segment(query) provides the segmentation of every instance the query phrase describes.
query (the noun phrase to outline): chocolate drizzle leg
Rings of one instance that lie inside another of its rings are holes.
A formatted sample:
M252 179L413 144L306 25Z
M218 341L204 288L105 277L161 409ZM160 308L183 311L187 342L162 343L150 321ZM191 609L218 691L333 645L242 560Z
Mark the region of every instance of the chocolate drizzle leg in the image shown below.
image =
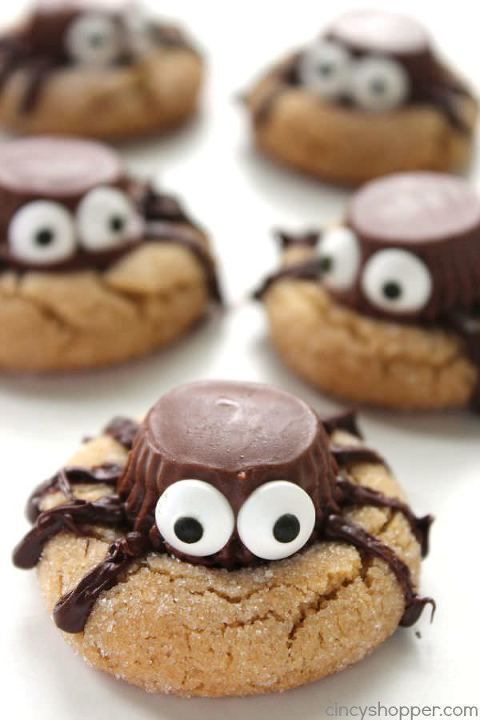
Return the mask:
M140 196L138 202L142 215L148 221L163 221L179 223L189 225L193 228L195 226L185 212L181 204L176 197L156 190L151 183L137 183L137 191ZM131 187L134 193L135 188Z
M30 112L37 106L44 88L48 82L54 69L54 65L50 61L45 59L38 62L32 70L29 75L25 90L22 97L19 109L21 113L26 114Z
M435 611L435 602L430 598L418 596L413 589L413 585L409 568L392 549L341 515L330 515L326 524L324 532L326 539L345 542L351 544L367 556L379 558L390 567L401 587L405 598L405 610L400 622L401 626L411 626L418 620L424 608L429 603Z
M257 300L261 300L269 289L278 281L283 280L303 280L319 282L322 275L322 266L320 258L316 257L312 257L305 261L293 263L284 266L275 272L267 276L258 288L252 294L253 299Z
M157 242L172 242L184 247L192 253L201 265L205 273L209 295L216 303L223 304L223 298L216 272L214 263L210 255L201 243L196 232L187 226L187 227L159 221L151 221L147 223L145 231L145 240Z
M127 417L121 416L117 416L104 428L104 433L110 436L127 450L131 450L135 438L140 428L139 423Z
M13 558L14 564L18 567L26 569L34 567L40 559L45 544L56 535L63 531L69 531L77 535L84 535L81 525L98 524L116 527L121 527L125 522L123 505L118 496L110 495L93 502L88 502L77 499L43 512L38 516L32 529L14 550Z
M33 524L41 512L41 503L45 496L51 493L59 491L63 493L68 500L75 500L72 486L76 484L104 484L116 486L118 480L122 473L122 468L120 465L107 463L93 468L71 467L67 467L62 469L51 478L38 486L31 495L27 503L26 512L27 517Z
M430 515L422 517L415 516L407 504L395 498L386 496L382 493L367 487L354 484L345 477L339 476L337 480L337 487L339 496L337 501L342 508L350 505L367 506L369 505L381 508L388 508L403 515L409 523L411 528L421 547L422 557L427 556L429 549L429 532L434 518Z
M317 246L321 236L320 232L316 230L308 230L301 233L292 233L277 229L274 234L282 250L286 250L292 247L297 247L314 248Z
M322 266L321 259L317 256L313 254L306 259L300 261L290 262L268 276L252 294L253 299L257 300L261 300L270 287L278 281L284 279L290 279L309 280L317 282L321 279L322 273ZM292 233L281 230L275 230L274 235L283 251L287 251L292 248L298 248L313 249L317 246L321 236L320 232L313 230L307 230L300 233Z
M468 356L477 369L477 380L470 401L470 406L473 411L480 414L480 304L469 313L463 312L453 313L448 317L447 321L453 331L459 334L464 343Z
M272 70L271 85L267 92L263 93L259 100L253 103L253 121L255 125L261 125L268 121L273 109L279 98L283 95L286 90L299 84L298 73L298 64L301 53L297 53Z
M116 541L109 547L105 560L92 569L78 584L75 588L60 598L54 608L53 615L56 625L65 632L76 633L83 631L93 607L101 593L108 590L118 583L120 578L128 569L134 560L143 557L150 547L148 540L141 533L131 532L123 538Z
M330 449L339 467L346 467L349 465L357 463L371 463L384 465L387 466L385 460L375 450L363 445L341 445L331 444Z
M324 426L328 434L331 435L336 431L343 431L363 440L363 436L358 425L356 412L350 410L328 418L320 418L320 420Z

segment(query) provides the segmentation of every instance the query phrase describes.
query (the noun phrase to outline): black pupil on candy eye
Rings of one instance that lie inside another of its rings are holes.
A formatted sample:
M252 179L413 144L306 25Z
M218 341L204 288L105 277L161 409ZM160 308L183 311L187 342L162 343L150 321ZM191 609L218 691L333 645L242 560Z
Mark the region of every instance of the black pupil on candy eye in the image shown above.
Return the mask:
M92 48L97 48L103 45L105 41L105 37L100 33L92 33L89 37L89 43Z
M334 68L335 69L333 64L326 61L325 61L318 64L317 68L319 75L326 77L330 76L334 72Z
M382 291L385 297L390 300L395 300L402 296L402 288L397 282L393 281L388 281L382 286Z
M53 242L55 235L54 231L49 228L42 228L35 233L34 241L36 245L43 247L50 245Z
M203 528L199 521L191 517L181 517L175 522L174 531L179 540L185 543L190 544L198 542L203 537Z
M323 273L327 273L332 271L334 262L332 257L326 255L320 258L320 269Z
M109 221L109 225L112 232L119 233L124 230L126 225L126 221L124 217L120 215L113 215Z
M300 531L300 524L298 518L294 515L287 513L278 518L273 528L273 535L278 542L284 543L288 543L294 540L298 535Z
M384 81L380 78L376 78L371 81L370 86L370 87L372 91L375 95L382 95L385 93L386 89L386 85Z

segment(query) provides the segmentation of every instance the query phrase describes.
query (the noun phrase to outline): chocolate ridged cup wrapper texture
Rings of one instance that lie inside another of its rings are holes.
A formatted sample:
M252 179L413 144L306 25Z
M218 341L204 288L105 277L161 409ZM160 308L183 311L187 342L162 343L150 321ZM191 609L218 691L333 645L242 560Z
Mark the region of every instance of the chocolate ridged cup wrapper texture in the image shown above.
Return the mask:
M347 215L347 224L359 239L362 265L375 253L390 248L401 249L413 253L423 261L431 274L432 292L427 305L407 318L415 322L440 320L453 311L472 309L480 300L480 198L465 180L443 174L425 172L397 174L368 183L353 196ZM360 272L355 288L345 293L331 292L345 304L367 314L392 317L392 313L384 313L370 304L361 289Z
M156 503L168 486L180 479L197 479L210 483L226 496L236 514L250 494L260 485L273 480L286 480L303 488L314 502L318 526L334 503L335 463L329 451L328 436L314 412L302 401L278 389L263 385L227 382L201 382L180 387L162 397L147 415L136 437L124 475L119 484L120 495L126 498L126 508L134 529L155 534L154 518ZM231 568L252 563L253 555L240 543L236 530L220 552L207 558L190 557L169 548L176 555L191 562Z

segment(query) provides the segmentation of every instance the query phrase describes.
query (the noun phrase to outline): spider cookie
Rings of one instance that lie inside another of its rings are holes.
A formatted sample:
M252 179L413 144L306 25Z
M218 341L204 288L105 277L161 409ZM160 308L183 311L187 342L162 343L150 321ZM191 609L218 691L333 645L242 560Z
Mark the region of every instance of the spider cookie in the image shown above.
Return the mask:
M411 626L431 600L416 595L421 554L427 553L430 517L416 518L402 497L399 487L381 457L362 442L352 415L323 421L301 400L273 387L248 383L210 381L182 386L166 394L153 407L142 424L117 417L101 436L86 443L68 465L34 492L27 508L33 527L14 551L14 562L22 569L37 566L40 585L55 622L69 643L93 665L150 691L212 696L255 694L287 689L331 674L362 658L394 632L398 625Z
M206 312L210 300L219 302L220 294L206 235L191 221L175 198L155 191L148 184L130 179L116 152L94 141L53 138L29 138L0 144L0 369L42 371L103 366L139 356L172 341L186 331Z
M125 2L106 2L102 0L39 0L20 26L4 33L0 38L0 126L26 134L58 134L81 135L102 138L122 138L162 132L182 124L195 114L202 80L202 61L198 52L177 27L161 23L146 16L137 5Z
M405 409L434 409L468 406L480 412L480 199L464 180L451 176L425 172L399 174L369 182L353 196L344 224L319 234L311 233L297 237L283 236L284 253L282 269L268 279L258 294L263 299L270 323L273 342L286 363L320 389L355 402Z
M353 11L339 18L314 42L277 64L264 75L247 95L246 104L251 115L254 138L259 149L284 164L333 182L357 183L392 172L423 169L453 171L463 167L471 154L473 130L477 113L477 103L461 79L448 69L437 55L424 28L408 17L381 11Z

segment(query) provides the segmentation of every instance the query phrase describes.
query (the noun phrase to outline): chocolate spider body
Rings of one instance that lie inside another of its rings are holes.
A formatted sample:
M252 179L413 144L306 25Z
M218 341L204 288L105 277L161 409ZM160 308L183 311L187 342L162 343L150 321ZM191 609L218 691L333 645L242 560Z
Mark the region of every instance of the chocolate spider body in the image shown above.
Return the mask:
M458 104L464 99L472 97L466 87L449 72L437 58L425 31L412 19L391 13L371 11L354 11L339 18L324 34L305 49L295 54L275 69L276 88L256 107L255 120L260 123L266 120L279 95L289 88L301 88L317 96L322 100L349 109L374 113L387 112L415 105L432 105L444 115L455 129L463 133L471 133Z
M118 10L100 2L92 5L78 0L55 0L51 2L40 2L20 28L0 37L0 93L17 70L27 70L29 77L19 110L26 112L33 110L51 73L57 70L74 67L83 67L87 69L99 69L133 64L157 47L187 47L188 43L177 28L153 22L143 17L133 5L119 4Z
M416 518L405 503L353 483L348 476L348 467L355 462L383 462L375 452L361 445L336 447L329 437L337 429L357 431L351 415L322 422L306 404L287 393L265 386L245 383L207 382L180 387L161 398L140 426L130 421L117 419L105 430L130 450L125 468L103 466L92 469L66 468L36 490L29 503L29 515L35 526L15 550L14 561L19 567L33 567L39 561L45 543L63 529L82 535L89 523L115 527L126 534L110 546L106 559L87 574L74 589L60 599L53 613L58 626L68 632L81 632L100 593L113 586L132 563L149 552L170 553L183 561L232 570L288 557L317 542L336 539L353 545L368 556L380 558L390 566L405 594L405 613L401 624L413 624L429 599L416 596L408 568L393 550L349 520L343 510L359 504L386 507L404 514L426 555L431 517ZM77 499L72 491L75 483L110 483L116 492L93 503ZM67 503L41 512L41 502L46 494L60 489Z
M303 262L286 265L279 271L268 278L256 294L259 299L276 280L290 277L322 282L337 302L362 314L381 320L418 325L428 328L442 327L459 335L473 364L479 368L479 382L472 398L472 408L480 408L480 199L464 180L437 173L398 173L368 183L353 196L343 225L317 234L311 232L297 236L281 235L282 248L296 246L316 248Z
M106 269L119 259L145 242L175 242L193 253L204 269L211 297L219 302L220 292L212 259L200 240L201 232L186 215L174 197L156 192L149 184L136 181L127 175L118 157L110 148L97 142L56 138L29 138L0 144L0 271L59 273Z

